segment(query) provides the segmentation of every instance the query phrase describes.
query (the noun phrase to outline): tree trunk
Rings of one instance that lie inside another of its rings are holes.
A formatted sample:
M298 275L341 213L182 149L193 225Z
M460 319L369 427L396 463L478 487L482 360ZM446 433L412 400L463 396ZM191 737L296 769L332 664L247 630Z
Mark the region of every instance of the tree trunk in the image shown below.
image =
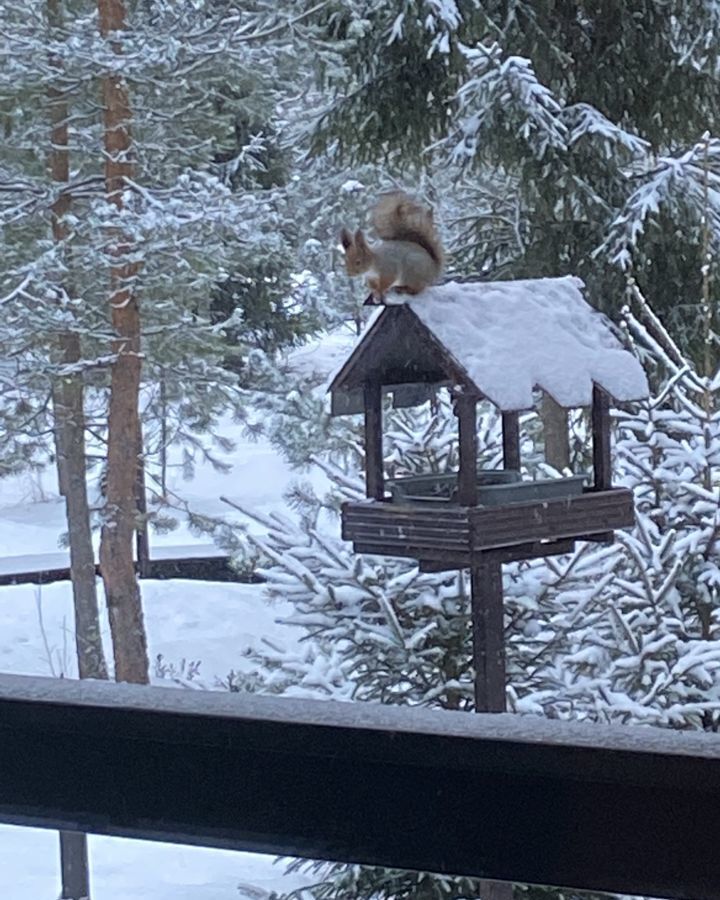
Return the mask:
M160 373L159 391L161 412L160 435L160 463L161 467L160 482L161 496L164 502L167 497L168 488L167 481L168 455L168 414L166 382L163 368Z
M141 368L139 311L134 282L139 266L130 258L131 246L124 233L117 229L108 250L112 258L110 302L112 325L117 336L112 345L116 358L112 368L108 421L108 444L105 522L101 534L100 561L112 634L116 681L145 683L149 680L147 646L139 586L134 567L133 548L138 516L137 495L138 448L140 443L139 398ZM128 88L118 71L103 76L102 83L106 189L108 201L122 210L125 179L133 176L130 103ZM125 6L123 0L98 0L100 32L104 37L125 29ZM121 46L114 45L115 52L121 53Z
M80 678L107 679L108 675L102 644L96 585L95 562L87 492L84 405L84 386L79 375L59 379L53 387L53 402L55 421L55 439L58 462L65 474L65 499L69 541L71 577L74 603L76 651ZM77 335L66 334L61 339L64 362L76 361L81 357Z
M107 670L102 645L96 586L95 568L87 493L84 403L84 387L81 375L75 374L59 380L53 386L53 405L56 460L60 490L65 499L70 551L70 565L74 607L76 651L80 678L107 679ZM86 900L90 895L87 835L79 832L60 832L61 896L65 900ZM48 96L51 127L49 161L51 178L59 190L69 182L68 103L66 94L60 87L50 86ZM60 246L66 239L68 232L64 218L70 206L70 195L66 192L59 194L52 207L52 232L54 241ZM76 332L69 330L60 336L59 357L63 363L77 362L81 357L80 339ZM52 30L62 22L58 0L48 0L48 24ZM50 58L51 65L60 70L62 65L60 59ZM63 287L58 283L59 298L63 297Z
M136 536L136 554L138 574L142 579L150 576L150 553L149 536L147 524L147 505L144 451L142 429L142 422L139 427L138 457L136 489L139 524Z
M81 374L70 374L57 379L53 387L54 428L57 464L61 492L65 498L70 551L70 564L74 603L76 647L80 678L107 679L107 669L103 652L96 587L95 566L87 491L84 398L84 382ZM68 106L64 91L49 88L49 101L52 126L50 158L51 177L57 185L67 184L69 180L69 159L67 122ZM52 208L52 230L54 242L61 244L67 237L67 228L64 219L70 204L69 194L59 194ZM77 363L82 357L80 339L76 331L69 329L59 337L59 354L62 364ZM57 0L49 0L50 22L59 20ZM58 284L59 296L66 290Z
M543 428L545 451L545 461L554 468L560 472L570 467L570 451L568 413L549 394L544 394L540 412Z

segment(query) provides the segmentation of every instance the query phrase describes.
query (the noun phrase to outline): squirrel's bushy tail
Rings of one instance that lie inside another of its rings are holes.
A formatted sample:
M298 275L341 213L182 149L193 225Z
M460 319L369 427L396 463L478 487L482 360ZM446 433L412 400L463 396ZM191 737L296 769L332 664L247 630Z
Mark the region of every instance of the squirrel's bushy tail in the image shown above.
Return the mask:
M423 248L438 266L442 268L444 257L442 245L434 224L432 210L421 205L404 192L399 190L383 194L372 212L372 221L375 232L380 239L387 241L407 241L417 244Z

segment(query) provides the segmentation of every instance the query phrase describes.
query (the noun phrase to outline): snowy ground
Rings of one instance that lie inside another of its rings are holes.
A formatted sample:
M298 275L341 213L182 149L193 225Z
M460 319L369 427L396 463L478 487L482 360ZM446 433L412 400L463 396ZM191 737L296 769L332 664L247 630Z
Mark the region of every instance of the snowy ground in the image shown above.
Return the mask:
M218 457L233 467L230 473L218 472L208 463L199 463L194 480L185 481L178 464L169 469L169 488L188 505L193 512L211 516L239 518L219 497L225 496L261 513L286 510L283 495L299 474L291 470L275 450L265 441L251 441L242 435L241 427L228 421L222 424L221 433L235 442L235 449L229 453L216 453ZM47 471L0 480L0 571L33 571L45 568L60 568L68 565L68 555L58 542L66 529L64 503L58 494L54 469L50 467ZM178 549L192 546L209 554L213 549L208 537L191 533L181 510L169 510L179 520L179 527L167 533L150 533L151 556L162 557L178 555ZM326 481L319 473L301 475L322 489ZM259 529L256 523L249 523L251 529Z
M284 863L275 864L274 858L250 854L92 836L89 845L92 896L98 900L266 900L272 890L289 889L299 883L284 876ZM55 900L60 894L57 863L58 851L58 835L51 831L0 826L0 893L4 900Z
M161 654L165 662L181 669L184 661L201 663L192 684L211 689L231 671L248 667L242 651L266 635L292 644L292 630L275 622L288 608L267 605L261 586L174 580L143 582L142 589L152 661ZM289 889L300 884L298 877L285 878L283 864L276 865L271 857L91 836L90 845L93 896L99 900L150 900L263 900L272 890ZM0 671L21 674L76 675L72 630L72 603L69 583L57 583L45 586L21 585L0 588ZM66 555L57 542L65 528L63 503L58 497L54 476L50 472L0 481L0 569L17 571L18 558L32 555L35 567L62 565ZM249 443L228 427L238 446L227 458L234 466L231 475L215 472L210 465L200 466L195 481L184 482L178 469L172 471L172 486L196 511L212 514L228 512L219 499L222 493L264 513L285 508L281 495L295 476L272 449L265 443ZM53 832L0 826L0 896L5 900L54 900L59 894L57 835ZM194 536L185 525L171 533L150 538L158 556L184 545L203 546L203 552L210 550L207 539Z
M176 579L159 581L148 580L142 581L142 592L151 661L161 655L166 663L178 666L184 661L200 662L197 686L211 689L232 670L246 670L248 665L243 652L266 635L284 643L292 642L292 628L277 623L277 619L290 611L289 607L277 604L269 605L264 597L262 586L231 583L213 583ZM77 677L72 627L73 618L71 590L68 581L43 586L23 584L0 588L0 672L20 674ZM111 658L109 635L105 630L104 637L107 657ZM103 623L107 622L104 607L101 613Z
M177 580L171 581L144 581L142 586L151 657L161 654L166 662L180 668L183 660L200 662L199 673L192 683L211 688L230 671L248 668L242 652L264 635L292 644L292 629L275 622L289 608L268 605L259 585L219 584ZM94 895L99 900L126 900L130 898L161 900L240 900L244 897L262 900L272 891L299 885L298 877L285 878L283 864L276 865L271 857L91 836L90 847ZM0 589L0 671L22 674L76 674L71 630L72 604L69 583L56 583L48 586L20 585ZM0 826L0 896L5 900L54 900L59 894L57 837L53 832ZM251 886L258 893L238 891L241 883Z
M322 491L328 483L318 470L303 474L291 470L276 450L265 439L250 440L241 425L228 416L219 422L217 432L234 443L234 449L226 452L213 448L215 458L231 467L230 472L218 471L208 462L198 462L193 479L184 479L181 452L178 448L169 453L168 486L171 503L186 504L195 514L239 518L219 497L224 496L260 513L287 510L282 496L299 475ZM66 567L69 563L66 551L59 546L59 539L66 529L64 504L58 493L54 465L43 471L0 480L0 572ZM289 371L300 377L325 381L347 355L355 339L351 331L341 329L334 333L321 337L287 353L285 363ZM180 508L167 511L178 519L179 526L168 533L150 533L151 556L158 558L175 556L190 545L209 555L213 549L207 537L191 533ZM257 523L249 522L249 529L259 531Z

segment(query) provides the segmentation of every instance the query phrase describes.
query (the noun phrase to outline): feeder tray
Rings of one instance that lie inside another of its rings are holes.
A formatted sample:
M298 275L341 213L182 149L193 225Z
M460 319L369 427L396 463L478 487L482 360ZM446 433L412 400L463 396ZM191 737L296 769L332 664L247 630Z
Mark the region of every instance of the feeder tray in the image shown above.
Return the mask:
M542 479L534 481L522 481L518 470L505 469L501 470L481 470L477 472L478 506L492 507L582 495L586 479L583 475L552 479ZM458 473L447 473L410 476L387 481L393 503L401 505L458 505Z
M400 504L415 503L453 503L457 492L458 473L453 472L407 476L386 481L391 495L392 502ZM477 470L477 483L481 487L501 486L522 481L520 471L508 469L498 470Z

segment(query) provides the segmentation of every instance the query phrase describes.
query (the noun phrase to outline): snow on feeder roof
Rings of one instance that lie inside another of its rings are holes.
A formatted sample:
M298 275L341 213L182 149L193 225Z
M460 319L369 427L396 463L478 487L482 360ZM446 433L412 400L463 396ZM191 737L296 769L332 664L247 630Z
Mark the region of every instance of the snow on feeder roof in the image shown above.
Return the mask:
M379 310L371 319L352 352L330 383L335 413L355 411L356 403L336 403L337 399L351 397L368 381L379 380L383 386L420 385L451 381L476 391L504 411L526 410L534 405L533 391L536 387L548 393L563 407L590 406L594 384L602 388L618 402L638 400L648 396L648 384L642 366L619 342L608 319L588 304L583 295L583 281L571 276L561 278L447 284L433 287L416 296L403 298Z

